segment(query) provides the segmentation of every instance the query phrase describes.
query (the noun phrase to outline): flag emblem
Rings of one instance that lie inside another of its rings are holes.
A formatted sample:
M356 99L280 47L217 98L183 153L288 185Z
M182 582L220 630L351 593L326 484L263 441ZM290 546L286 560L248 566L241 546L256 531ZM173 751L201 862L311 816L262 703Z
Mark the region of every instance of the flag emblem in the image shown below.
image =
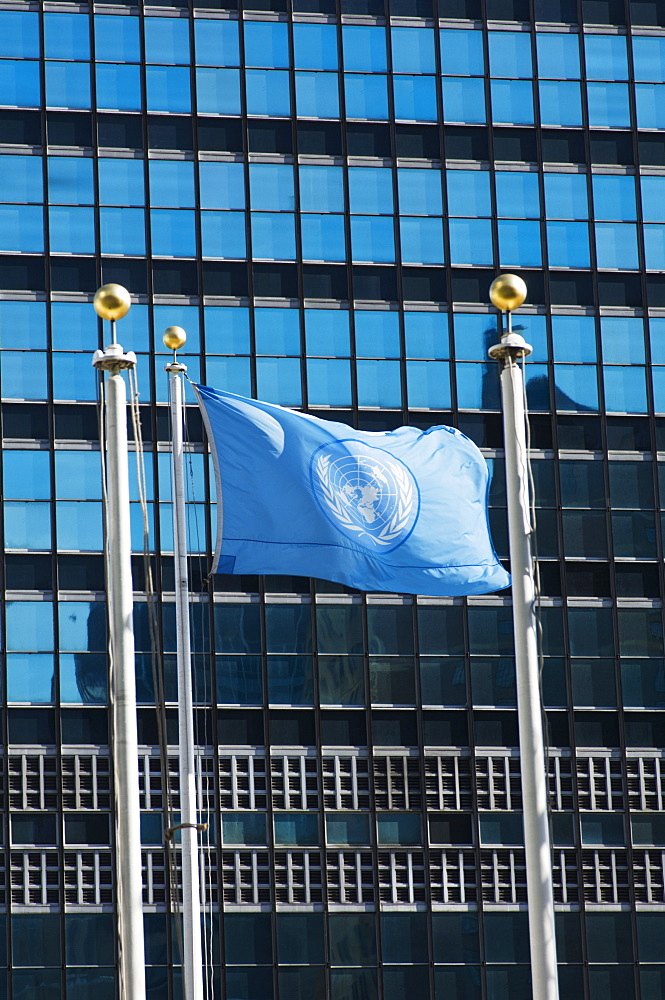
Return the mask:
M314 495L324 514L340 532L368 550L388 552L400 546L411 534L418 518L420 498L416 480L407 465L382 449L370 446L359 440L347 439L324 444L314 452L310 466L310 477Z

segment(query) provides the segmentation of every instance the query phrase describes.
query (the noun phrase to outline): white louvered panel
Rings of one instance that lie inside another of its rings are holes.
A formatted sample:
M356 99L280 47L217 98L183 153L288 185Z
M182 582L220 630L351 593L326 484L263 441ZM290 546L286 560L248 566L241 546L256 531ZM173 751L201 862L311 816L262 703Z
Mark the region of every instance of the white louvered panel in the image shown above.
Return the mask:
M235 811L244 810L263 810L267 808L268 801L267 790L267 763L265 757L250 755L224 755L219 757L219 787L221 808Z
M12 906L61 904L60 871L59 857L57 850L12 851L10 855L10 873Z
M622 849L582 850L582 863L584 900L588 903L623 903L629 901L629 876L626 851Z
M277 902L293 904L307 904L323 902L323 879L321 854L317 851L277 851L275 855L275 897Z
M318 774L316 757L301 754L296 755L276 755L271 757L271 783L273 807L277 809L293 809L302 810L319 808Z
M427 808L434 810L469 810L472 805L471 761L468 755L454 754L446 754L426 755L425 760L426 800Z
M368 851L343 851L328 851L326 857L326 882L329 902L345 904L375 903L375 877L372 853Z
M646 755L628 756L626 763L627 773L628 797L630 809L637 811L665 811L665 760L662 756Z
M245 850L241 851L222 851L222 889L224 902L234 904L250 903L255 904L271 901L271 865L269 852L265 850Z
M379 897L381 902L391 904L424 902L426 898L426 889L424 863L424 854L419 851L398 851L394 852L380 851L378 857Z
M526 902L526 871L524 853L522 849L497 848L481 851L481 890L483 901L493 903L509 903L514 904Z
M430 868L432 902L442 904L477 903L477 873L475 853L470 849L451 849L432 849L430 858L431 870Z
M64 855L64 888L65 902L78 905L98 905L111 903L113 899L113 864L112 853L107 850L82 850L77 851L66 851Z
M63 807L67 810L109 810L111 806L111 790L110 757L105 754L75 754L62 755L62 783Z
M8 756L9 807L14 810L31 810L58 809L58 770L57 759L54 755L45 753L13 753Z
M323 781L323 792L324 808L333 810L358 809L362 810L370 808L370 788L369 759L359 755L349 755L335 754L333 755L324 755L321 762Z

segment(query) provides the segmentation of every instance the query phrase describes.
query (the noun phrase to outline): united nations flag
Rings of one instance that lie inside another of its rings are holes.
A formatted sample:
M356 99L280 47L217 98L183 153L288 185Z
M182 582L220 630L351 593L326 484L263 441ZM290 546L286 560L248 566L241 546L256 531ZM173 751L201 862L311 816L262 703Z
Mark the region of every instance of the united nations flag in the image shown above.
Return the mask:
M357 431L348 426L199 385L195 387L209 437L217 480L218 502L217 537L213 572L244 574L290 574L328 579L360 590L446 596L481 594L508 587L510 580L492 548L487 515L488 468L476 445L457 430L441 426L422 431L407 426L385 433Z

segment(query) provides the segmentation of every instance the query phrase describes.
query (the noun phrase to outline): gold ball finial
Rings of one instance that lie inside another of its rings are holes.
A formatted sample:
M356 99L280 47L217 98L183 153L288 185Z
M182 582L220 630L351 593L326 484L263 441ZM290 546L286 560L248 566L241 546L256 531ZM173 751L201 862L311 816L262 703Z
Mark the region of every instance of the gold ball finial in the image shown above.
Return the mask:
M517 275L508 273L500 275L491 283L489 293L492 304L503 312L510 312L518 308L525 301L527 294L527 287L523 279Z
M165 331L163 335L163 342L168 349L175 351L179 349L186 343L187 335L184 329L178 326L170 326Z
M117 283L109 283L99 288L95 294L93 301L93 305L98 315L103 319L114 321L123 318L131 308L131 299L128 290Z

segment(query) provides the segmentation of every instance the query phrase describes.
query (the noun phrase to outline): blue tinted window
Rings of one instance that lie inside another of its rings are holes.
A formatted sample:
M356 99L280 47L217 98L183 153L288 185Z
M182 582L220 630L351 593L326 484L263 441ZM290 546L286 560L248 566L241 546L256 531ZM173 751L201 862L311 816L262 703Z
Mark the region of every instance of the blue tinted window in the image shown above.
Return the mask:
M570 174L544 173L544 180L546 211L548 219L587 219L589 215L587 187L587 177L582 174Z
M344 67L346 71L371 72L383 72L387 71L386 38L385 27L351 26L345 25L342 29Z
M400 363L396 361L368 361L358 360L356 366L358 405L362 407L400 407L402 403L402 396L400 372Z
M252 392L252 386L249 359L243 357L215 358L207 357L206 362L206 376L209 383L219 388L242 395L251 396Z
M392 67L394 73L426 74L435 72L434 39L434 32L430 29L416 28L392 28L391 32L392 52Z
M189 23L187 19L168 17L146 17L144 21L146 62L176 65L188 65L190 60L189 51Z
M46 62L45 68L46 106L57 108L84 109L90 108L90 68L88 63L70 63Z
M305 309L305 322L307 354L311 355L347 357L350 353L349 324L349 313L345 310L313 309Z
M2 188L0 192L0 201L5 202L16 202L23 203L30 202L41 203L43 199L42 163L39 157L9 155L0 158L0 170L2 174Z
M571 411L598 410L598 390L596 374L596 368L578 365L554 364L554 370L556 410Z
M346 257L345 232L344 218L340 215L314 214L302 215L300 221L301 227L302 254L304 259L313 260L344 261Z
M202 208L231 209L241 209L245 207L244 165L240 163L224 163L202 162L199 166L200 195Z
M290 112L290 99L289 76L288 71L254 69L246 71L247 112L251 115L274 116L288 116Z
M42 252L44 245L44 217L43 208L36 206L2 205L0 209L0 249L5 251L28 252Z
M449 223L451 264L470 264L489 265L493 263L491 221L483 219L451 219Z
M643 232L645 248L645 264L647 269L654 270L665 270L665 227L661 226L647 225L643 227Z
M289 165L277 164L250 164L250 195L252 208L273 211L294 211L294 196L293 167Z
M3 351L1 360L2 364L2 369L0 373L2 396L6 398L23 399L45 399L47 395L47 383L46 354L41 352L11 351Z
M653 364L665 364L665 319L661 318L653 318L649 320L649 327L651 350L651 359Z
M202 252L205 257L242 258L246 256L245 214L240 212L221 212L203 211L201 215L201 230Z
M466 314L460 313L454 315L454 335L455 349L457 360L483 360L487 358L487 350L492 344L496 343L498 335L496 317L488 314Z
M632 38L635 80L642 81L665 82L665 37L636 37Z
M148 111L161 112L176 112L187 113L191 112L190 74L188 68L161 66L147 66L146 71L147 104Z
M133 16L96 15L94 19L95 33L95 54L98 61L139 63L140 57L139 17Z
M344 205L343 171L341 167L300 165L299 170L300 194L300 204L302 212L343 212Z
M52 544L51 533L51 511L50 504L32 501L28 502L13 502L6 500L4 504L4 541L7 548L34 551L50 549Z
M642 210L645 221L652 222L665 222L665 177L648 177L644 176L640 178L642 198Z
M385 218L366 216L351 216L351 236L352 256L353 260L363 262L392 262L395 258L393 218Z
M387 77L383 75L344 74L344 84L347 118L383 120L388 119L388 100Z
M294 50L294 60L296 69L313 70L336 70L338 66L337 43L337 30L335 24L293 24Z
M435 219L411 217L401 217L400 222L401 254L402 260L407 263L440 264L444 263L443 227L441 219Z
M489 216L491 212L491 200L490 193L489 172L483 171L471 171L449 170L447 174L448 206L449 213L453 215L477 217L478 216Z
M449 358L449 351L448 316L444 313L430 313L412 312L406 311L404 315L406 352L407 358Z
M88 373L80 363L80 356L69 352L53 352L52 357L53 395L55 399L86 401L94 401L97 397L97 379L94 369Z
M33 704L51 704L54 699L54 658L52 654L33 653L29 654L7 656L7 697L9 702ZM46 834L42 835L35 830L28 830L23 835L15 825L12 832L14 841L24 840L33 844L41 841L53 843L52 837ZM28 979L28 991L33 995L30 982Z
M589 123L591 127L630 127L630 114L628 88L627 84L615 83L587 83L587 96L589 112Z
M255 341L257 354L300 355L300 334L299 311L295 309L255 309Z
M397 313L386 311L366 311L362 310L355 313L356 354L361 357L376 358L398 358L400 354L399 329L399 317Z
M22 650L49 651L53 649L53 627L54 607L51 602L31 602L16 601L6 603L6 644L8 650Z
M397 171L400 213L406 215L441 215L443 210L442 201L441 174L439 170L403 169Z
M665 84L639 84L635 86L637 127L645 129L665 129L665 111L663 107L663 102L665 98Z
M152 249L154 254L162 256L194 256L196 251L195 215L194 211L188 211L168 209L152 209L150 213L152 242Z
M99 195L101 205L136 206L142 206L145 200L144 189L144 163L139 160L108 158L99 158L98 163Z
M48 157L48 182L49 200L50 204L90 205L94 204L93 159L78 157Z
M240 71L235 69L226 69L204 68L199 67L196 71L197 91L197 111L202 114L239 114L241 109L240 84Z
M46 348L46 307L44 302L0 301L0 345L4 347L35 348Z
M298 117L321 118L339 118L339 88L338 75L334 73L318 73L296 72L296 105Z
M314 845L319 843L318 822L318 816L306 813L282 813L274 815L275 844L280 845Z
M542 78L547 78L559 80L576 80L580 78L580 63L578 34L538 32L536 36L538 63L538 75Z
M149 160L150 199L151 205L184 208L194 207L194 164L186 161Z
M142 104L140 66L98 63L95 68L96 90L96 103L98 109L119 110L141 110Z
M289 64L288 47L288 24L281 22L262 22L244 21L245 62L247 66L259 67L288 68Z
M433 409L447 409L451 407L450 366L448 362L429 360L417 361L411 360L406 363L408 403L409 407L413 407Z
M450 122L485 123L486 119L484 80L478 79L455 77L443 77L442 82L443 108L444 120Z
M44 53L46 58L80 60L86 60L90 58L89 34L89 18L86 14L46 13L44 17Z
M611 412L646 413L646 389L645 368L639 367L604 366L603 371L606 409Z
M601 321L601 335L603 355L603 361L607 364L645 364L644 326L642 318L611 318L603 317Z
M636 217L635 186L635 179L630 176L618 176L594 175L592 179L593 187L594 211L597 219L606 220L634 221Z
M533 75L531 53L531 37L529 33L515 32L496 32L488 32L490 73L492 77L529 78Z
M141 208L103 207L100 210L100 231L101 251L105 254L123 254L139 256L144 255L146 251L145 236L145 211Z
M375 214L392 214L393 210L392 170L380 168L353 167L348 170L350 207L351 212Z
M395 119L400 120L423 121L436 121L438 116L437 107L436 81L434 77L404 76L395 76L393 80L394 106Z
M555 361L570 362L595 362L597 357L595 329L595 321L593 317L581 316L553 316L552 321L552 331L553 353Z
M204 307L204 314L207 351L224 354L249 354L249 317L247 308L232 308Z
M295 228L294 215L290 213L251 212L252 256L256 258L290 260L295 258Z
M50 496L50 457L48 452L42 451L13 450L7 449L3 457L3 470L4 498L9 499L48 500Z
M55 454L55 494L57 499L85 499L96 500L102 498L101 466L98 454L94 452L74 451L61 450ZM70 646L64 648L76 648Z
M533 89L531 81L499 80L491 80L492 120L499 123L532 124L534 120L533 103Z
M627 52L625 35L606 35L584 34L584 41L587 78L591 80L626 80L628 76Z
M95 224L93 208L78 208L71 206L55 206L49 208L49 224L50 246L51 251L57 253L95 253Z
M601 268L624 269L637 269L638 265L637 227L633 224L621 223L596 223L595 228L597 265Z
M39 58L40 54L39 37L39 14L25 11L0 11L0 57Z
M282 405L300 405L302 401L302 395L300 361L296 358L286 358L265 357L257 359L256 365L257 377L257 393L259 398Z
M171 305L167 306L154 306L153 315L156 339L156 352L161 353L168 353L162 342L162 332L168 325L177 325L185 329L188 336L186 350L191 351L198 351L199 341L199 311L197 306L184 306ZM166 481L171 482L167 475Z
M484 72L483 37L482 32L478 30L441 29L439 33L441 52L441 63L442 73L447 74L465 76L482 76Z
M499 256L501 265L538 266L542 261L540 234L540 223L533 221L499 220L498 224L499 246Z
M579 222L562 222L547 222L547 234L549 262L551 266L572 267L590 267L589 228L587 223Z
M582 126L582 109L581 88L579 82L557 81L540 81L539 86L540 110L541 123L545 125L560 126Z
M216 67L239 66L238 22L233 20L221 20L201 19L197 18L194 22L196 64L200 66L211 66Z
M3 106L14 107L39 107L41 99L41 88L39 72L39 63L15 60L2 60L0 64L0 102Z
M534 173L507 171L497 171L495 175L497 207L498 216L517 218L540 218L540 203L538 181L538 175Z

